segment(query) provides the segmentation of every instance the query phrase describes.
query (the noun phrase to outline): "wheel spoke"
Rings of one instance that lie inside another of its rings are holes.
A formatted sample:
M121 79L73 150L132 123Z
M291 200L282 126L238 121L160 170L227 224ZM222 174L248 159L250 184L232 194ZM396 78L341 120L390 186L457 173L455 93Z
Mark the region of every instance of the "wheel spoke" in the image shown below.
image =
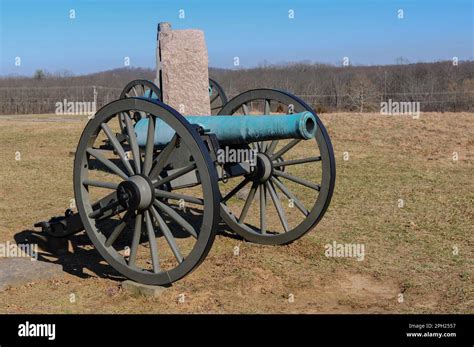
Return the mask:
M321 161L321 157L319 156L315 157L312 157L301 159L290 160L286 161L282 161L278 162L278 161L273 163L273 167L277 167L294 165L306 163L313 162Z
M86 152L93 156L100 162L108 168L114 173L122 178L122 179L127 180L128 176L117 166L103 155L100 150L95 149L91 148L87 148Z
M251 145L249 146L251 146L253 151L257 151L258 153L259 149L258 144L257 144L253 142L249 144Z
M266 186L269 192L277 211L280 220L285 232L288 232L289 228L287 219L280 200L278 195L274 188L272 183L267 181Z
M297 144L302 140L300 139L294 139L291 141L286 145L282 148L276 153L271 156L271 159L274 160L280 157Z
M136 173L139 174L141 173L141 161L139 149L135 132L129 116L127 113L123 113L124 118L127 130L127 131L129 142L132 152L134 163L135 163Z
M191 203L201 205L205 204L204 203L203 199L198 198L191 196L165 191L166 190L155 189L155 196L158 197L176 200L182 200Z
M137 96L135 97L139 97L143 96L143 86L140 84L138 84L133 87L135 95Z
M151 206L150 210L154 216L157 221L159 226L169 245L179 264L180 263L181 263L184 259L180 251L172 233L167 225L154 206Z
M275 175L280 176L289 180L315 190L319 191L320 189L320 185L313 183L298 177L292 175L282 171L274 169L274 173Z
M279 180L277 178L271 177L272 181L287 197L293 201L293 202L297 207L305 216L309 215L309 211L305 207L295 195Z
M145 151L145 157L143 167L143 174L148 175L151 169L153 160L154 139L155 129L155 119L156 118L151 115L149 115L148 120L148 127L146 144Z
M243 223L244 221L248 211L254 199L256 191L258 187L258 183L254 182L250 190L244 205L243 209L239 218L238 223Z
M157 157L154 162L154 165L151 170L149 175L150 179L153 179L157 177L161 172L166 164L169 157L176 145L178 138L176 134L175 134L169 144L166 145L166 146L160 153Z
M195 169L196 169L196 163L192 163L185 167L157 181L153 182L154 187L157 187L176 179L177 178L182 176Z
M127 222L128 220L131 216L133 212L133 211L128 210L130 211L127 211L121 222L113 231L107 239L104 246L108 247L112 245L114 241L115 241L125 228L127 226Z
M267 155L272 156L273 153L275 149L278 144L278 140L272 140L271 144L267 147L266 152Z
M245 103L241 105L243 106L242 107L244 115L249 115L249 109L247 104Z
M141 233L143 220L143 216L142 214L138 214L136 215L133 238L130 251L130 255L128 263L129 266L133 266L135 264L136 254L137 256L138 247L140 240Z
M107 182L100 181L87 179L82 182L83 185L90 186L100 187L103 188L110 189L114 190L117 189L118 185L117 183Z
M223 197L222 202L225 202L233 196L247 184L250 180L249 178L246 178L242 181L227 194Z
M210 102L211 105L219 96L219 94L217 94Z
M145 216L145 222L147 230L147 233L149 241L151 254L153 270L154 273L158 273L161 271L160 268L158 254L157 246L154 228L150 215L148 210L144 212Z
M269 99L265 99L264 110L264 115L270 115L271 111L270 102L272 101Z
M111 129L106 123L102 123L101 126L108 138L110 142L116 151L125 167L130 175L134 175L134 172L127 158L124 150L122 146L116 137L113 133Z
M156 199L155 198L154 205L156 206L161 210L163 211L172 219L178 224L192 236L196 238L198 237L198 236L193 226L180 215L172 208Z
M262 234L266 234L266 188L265 184L261 184L260 187L260 230Z

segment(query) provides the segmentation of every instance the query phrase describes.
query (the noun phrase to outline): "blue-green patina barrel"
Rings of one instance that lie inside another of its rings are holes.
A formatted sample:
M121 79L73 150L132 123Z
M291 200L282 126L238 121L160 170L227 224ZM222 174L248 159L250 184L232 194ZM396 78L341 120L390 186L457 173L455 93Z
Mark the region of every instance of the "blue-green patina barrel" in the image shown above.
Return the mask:
M228 116L224 115L218 116L186 116L185 118L192 124L197 124L208 132L215 134L220 144L241 144L261 141L287 139L310 139L314 137L317 125L316 120L313 114L309 112L303 112L289 115L264 115ZM175 133L174 130L161 120L157 118L154 141L156 146L163 146L170 142ZM144 146L146 142L148 123L148 119L141 119L135 126L139 146Z

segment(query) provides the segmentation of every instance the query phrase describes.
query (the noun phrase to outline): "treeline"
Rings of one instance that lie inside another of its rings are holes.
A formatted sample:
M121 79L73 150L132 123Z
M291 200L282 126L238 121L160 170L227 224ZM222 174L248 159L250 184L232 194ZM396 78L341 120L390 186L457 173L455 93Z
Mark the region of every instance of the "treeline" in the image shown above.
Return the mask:
M54 87L58 86L63 87L94 86L92 85L123 89L124 85L134 79L147 79L152 80L156 77L154 70L145 68L119 68L85 75L75 76L70 71L63 71L55 74L40 70L37 70L32 77L14 76L0 77L0 88L9 87L9 88L28 87L35 88Z
M40 70L36 71L33 77L6 77L0 78L0 114L40 114L55 113L55 104L65 100L75 102L92 102L96 100L98 108L118 98L123 87L130 81L134 79L146 79L153 80L155 74L153 70L140 68L123 68L79 76L72 76L68 71L55 74L51 74Z
M287 90L294 94L299 95L319 112L340 111L354 111L361 112L374 111L379 112L381 101L399 101L420 102L421 111L474 111L474 61L459 62L456 66L450 61L444 62L408 64L377 66L356 66L338 67L321 64L292 64L281 66L268 66L250 69L236 70L229 70L211 69L211 74L224 88L228 94L235 94L249 89L265 87Z
M302 63L229 70L210 68L210 76L218 81L230 97L247 90L255 88L272 88L286 90L301 97L310 104L319 112L347 111L360 112L379 112L381 101L419 102L421 111L474 111L474 61L462 61L455 65L451 60L445 62L406 64L379 66L353 66L341 67L323 64ZM94 101L94 92L98 108L119 97L121 89L132 79L143 79L154 80L156 74L152 69L134 68L123 68L80 76L72 76L69 72L53 75L38 70L33 77L0 77L0 114L53 113L55 102L70 101Z

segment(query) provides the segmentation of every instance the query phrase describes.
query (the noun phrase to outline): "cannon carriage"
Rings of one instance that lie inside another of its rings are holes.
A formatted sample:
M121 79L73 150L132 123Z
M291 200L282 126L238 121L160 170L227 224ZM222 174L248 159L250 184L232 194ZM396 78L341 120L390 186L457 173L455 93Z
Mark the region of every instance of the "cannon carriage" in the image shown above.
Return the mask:
M185 116L160 101L158 88L148 81L142 92L130 96L130 85L135 86L137 82L127 85L120 99L105 106L87 124L81 136L75 156L73 184L78 213L68 211L64 217L56 217L47 222L36 224L53 237L66 237L85 229L92 242L104 259L122 275L140 283L166 285L180 279L197 267L205 258L223 221L229 230L252 242L270 245L279 245L293 242L315 227L323 216L330 202L335 183L335 162L332 146L326 130L315 112L303 101L287 92L268 89L258 89L245 92L224 103L217 115L199 116ZM226 96L219 86L218 95ZM238 153L249 154L244 158L238 157ZM230 159L228 153L235 154Z

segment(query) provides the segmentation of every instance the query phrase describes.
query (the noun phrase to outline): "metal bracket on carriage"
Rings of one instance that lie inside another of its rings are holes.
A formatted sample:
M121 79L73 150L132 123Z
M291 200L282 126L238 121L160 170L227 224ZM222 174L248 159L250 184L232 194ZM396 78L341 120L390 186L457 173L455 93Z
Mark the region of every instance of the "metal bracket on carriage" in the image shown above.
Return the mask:
M212 160L216 165L218 175L219 179L225 181L229 177L242 176L251 173L251 168L249 164L245 162L239 163L219 163L217 154L221 148L216 134L212 133L210 129L205 129L201 126L196 124L192 124L197 130L204 142L209 151Z
M200 133L201 137L209 151L212 161L215 162L217 161L217 153L220 148L220 146L217 138L215 134L208 132L210 131L202 128L203 127L198 126L198 132Z

